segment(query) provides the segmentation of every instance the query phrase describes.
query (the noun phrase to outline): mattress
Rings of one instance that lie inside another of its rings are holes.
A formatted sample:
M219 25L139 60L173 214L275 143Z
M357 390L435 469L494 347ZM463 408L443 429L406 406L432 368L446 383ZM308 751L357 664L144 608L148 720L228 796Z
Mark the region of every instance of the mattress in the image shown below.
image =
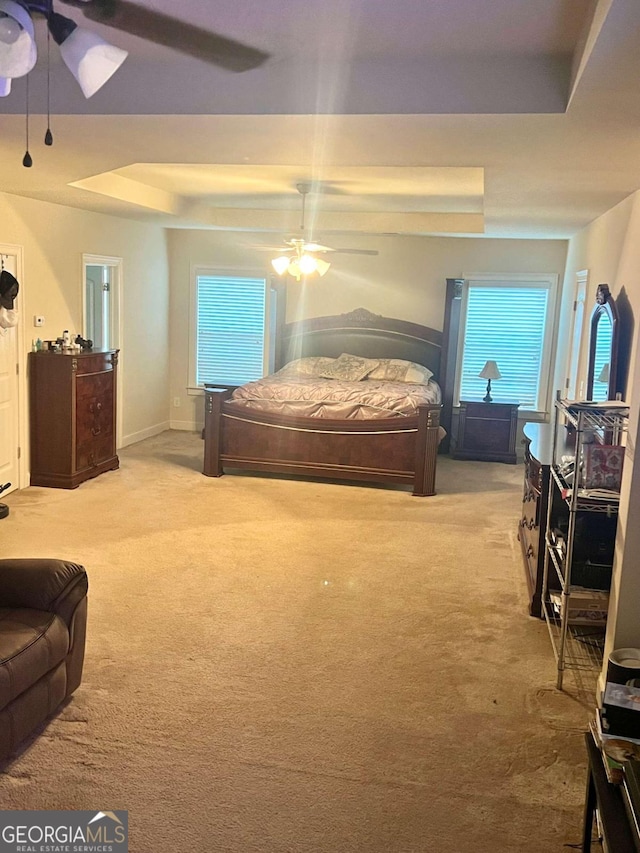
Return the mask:
M350 381L312 377L293 377L275 374L263 379L245 384L233 392L231 403L262 412L279 413L283 415L340 419L372 420L393 417L407 417L416 415L418 406L429 404L441 404L441 388L433 379L424 384L370 380Z

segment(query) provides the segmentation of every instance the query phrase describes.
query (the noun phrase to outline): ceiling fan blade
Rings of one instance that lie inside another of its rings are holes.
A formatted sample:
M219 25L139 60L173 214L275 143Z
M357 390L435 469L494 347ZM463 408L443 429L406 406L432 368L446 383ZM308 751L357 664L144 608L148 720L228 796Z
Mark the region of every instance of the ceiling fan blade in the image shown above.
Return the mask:
M265 52L201 28L160 12L152 10L129 0L60 0L68 5L80 8L88 19L170 48L188 55L220 66L231 71L240 72L255 68L263 64L270 56Z
M332 248L324 245L313 242L305 242L304 247L305 251L314 252L330 252L334 251Z
M375 256L379 255L379 251L375 250L362 249L348 248L335 248L330 250L333 253L353 254L358 255L366 255Z

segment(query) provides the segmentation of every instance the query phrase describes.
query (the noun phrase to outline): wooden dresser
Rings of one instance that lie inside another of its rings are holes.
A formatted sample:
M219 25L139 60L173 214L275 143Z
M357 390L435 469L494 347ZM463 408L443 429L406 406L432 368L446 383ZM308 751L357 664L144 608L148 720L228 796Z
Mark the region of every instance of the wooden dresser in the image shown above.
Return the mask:
M61 488L75 488L81 483L106 471L118 468L119 462L116 452L116 390L118 350L61 353L45 352L30 353L29 361L31 485Z

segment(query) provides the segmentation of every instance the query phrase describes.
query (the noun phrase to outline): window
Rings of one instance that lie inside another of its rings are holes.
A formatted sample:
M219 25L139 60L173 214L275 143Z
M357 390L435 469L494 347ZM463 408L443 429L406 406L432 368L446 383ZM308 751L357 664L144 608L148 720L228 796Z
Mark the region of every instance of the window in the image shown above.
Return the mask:
M496 360L502 379L492 381L491 394L494 402L518 402L521 410L546 411L548 404L548 381L550 369L554 309L557 279L555 275L472 276L465 280L462 310L461 354L459 360L458 399L479 400L485 395L487 382L478 376L487 360Z
M266 277L219 274L211 270L197 269L194 275L195 311L192 356L191 385L201 386L208 382L223 385L239 385L262 377L269 370L267 322L269 300Z

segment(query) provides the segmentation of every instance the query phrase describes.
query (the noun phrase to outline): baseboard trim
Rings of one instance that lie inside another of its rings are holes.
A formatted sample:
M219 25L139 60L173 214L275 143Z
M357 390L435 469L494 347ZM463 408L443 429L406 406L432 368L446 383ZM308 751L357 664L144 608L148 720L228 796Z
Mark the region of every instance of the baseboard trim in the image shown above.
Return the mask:
M201 432L204 426L203 422L180 420L170 420L170 429L195 432Z
M123 448L143 440L157 435L171 428L169 422L165 421L134 433L123 437L120 447Z

